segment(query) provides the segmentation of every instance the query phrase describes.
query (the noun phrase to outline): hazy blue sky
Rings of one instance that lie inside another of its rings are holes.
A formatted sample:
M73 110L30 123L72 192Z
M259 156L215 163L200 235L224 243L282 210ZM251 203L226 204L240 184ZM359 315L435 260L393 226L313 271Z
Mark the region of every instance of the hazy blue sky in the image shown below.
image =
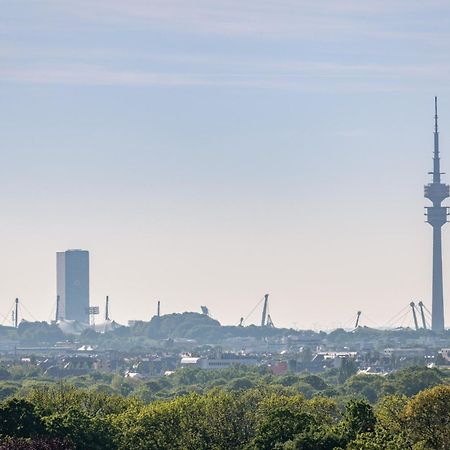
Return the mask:
M423 187L432 164L433 95L439 95L443 170L450 171L450 5L448 1L274 0L0 0L0 229L2 240L0 259L0 313L6 315L14 298L19 296L30 313L25 317L48 320L55 306L55 251L80 247L91 251L91 303L103 306L105 295L110 294L113 319L150 319L160 298L163 313L196 310L205 304L222 323L237 324L267 291L271 294L270 313L276 325L315 328L350 326L358 309L363 310L362 324L383 326L412 299L422 300L431 308L431 227L423 222ZM450 299L450 228L444 232L445 298ZM450 301L446 302L446 322L450 324Z

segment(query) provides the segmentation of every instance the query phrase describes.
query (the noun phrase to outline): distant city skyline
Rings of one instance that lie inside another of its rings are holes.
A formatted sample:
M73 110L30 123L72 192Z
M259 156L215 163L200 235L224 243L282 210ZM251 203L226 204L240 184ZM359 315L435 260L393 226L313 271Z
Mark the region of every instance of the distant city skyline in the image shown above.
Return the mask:
M442 172L450 172L449 3L442 1L323 2L207 0L84 0L19 2L4 0L0 20L0 233L3 238L0 259L0 311L3 323L11 323L7 314L16 297L28 308L27 319L53 320L55 312L55 251L80 247L90 250L91 304L103 307L106 294L110 296L110 317L121 324L133 319L151 319L160 299L161 313L199 311L204 304L222 324L238 324L268 291L270 314L275 326L320 329L352 326L360 309L362 326L384 326L412 301L422 301L431 310L431 250L429 225L425 224L423 191L433 152L433 98L438 95ZM450 324L450 229L443 228L443 277L446 325ZM412 317L407 316L403 325L412 325ZM259 312L249 321L259 324Z

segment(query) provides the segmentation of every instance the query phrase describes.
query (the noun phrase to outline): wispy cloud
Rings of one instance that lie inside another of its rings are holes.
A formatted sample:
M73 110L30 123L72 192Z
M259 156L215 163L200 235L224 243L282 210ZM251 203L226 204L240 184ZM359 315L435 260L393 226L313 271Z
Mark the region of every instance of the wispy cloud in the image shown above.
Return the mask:
M421 15L430 10L450 12L450 7L445 0L431 0L425 4L417 0L363 2L359 0L245 0L68 0L64 2L53 0L39 0L39 4L47 12L51 9L52 17L44 40L32 31L23 39L4 40L0 48L0 80L17 83L122 86L197 86L339 91L353 92L365 89L372 92L410 89L420 83L438 82L444 85L450 74L450 65L442 57L442 51L430 52L418 51L416 47L427 46L430 42L450 46L450 31L441 25L446 23L445 14L440 15L440 30L449 38L440 40L435 31L436 22L421 23ZM242 47L242 37L280 37L280 41L266 48L254 42ZM213 33L211 40L201 39L201 46L195 38L185 44L183 33ZM172 37L184 51L174 51L157 30L170 30ZM32 25L40 22L31 11L22 25ZM17 10L10 13L18 20L5 21L10 25L22 20ZM69 30L59 42L60 28L67 23ZM109 27L122 39L116 39L114 34L106 33L103 40L104 26ZM82 29L88 22L89 37L82 39ZM388 40L380 46L378 40L380 36ZM415 39L415 46L403 41ZM74 35L73 26L81 28ZM56 24L60 27L56 32L52 27ZM136 41L136 29L141 30Z
M152 0L77 0L54 4L60 10L83 19L99 23L120 24L130 21L157 29L166 29L179 32L219 34L238 36L273 37L299 37L320 40L352 37L356 34L363 36L409 39L433 39L436 29L408 28L408 24L413 16L413 23L422 14L426 14L433 10L441 11L443 17L450 12L450 5L444 0L430 0L426 2L415 0L409 0L366 2L359 0L343 0L338 2L334 0L245 0Z
M428 79L446 79L450 74L450 64L445 61L425 63L376 63L348 61L338 62L324 58L316 60L308 60L293 55L289 58L283 58L273 55L258 56L238 55L225 55L214 53L195 52L187 53L166 53L132 49L106 48L79 48L26 46L0 44L0 54L3 58L0 70L10 68L16 69L22 67L21 72L37 70L41 71L43 67L49 68L54 67L63 69L69 66L77 72L86 70L110 71L112 67L131 68L137 65L141 66L158 67L160 72L166 72L165 68L182 73L208 74L225 77L268 76L301 76L327 78L344 77L392 78L401 77ZM146 72L140 69L138 73Z
M261 62L243 63L235 63L233 71L212 70L208 71L188 72L174 71L126 70L96 65L81 64L77 65L11 67L0 69L0 80L4 82L31 84L51 84L95 86L128 86L132 87L155 86L183 86L276 89L352 92L366 91L370 92L404 90L412 87L415 82L425 79L444 79L450 72L450 67L391 66L385 65L345 65L326 63L300 63L291 61L277 64ZM408 83L405 83L405 75L409 76Z

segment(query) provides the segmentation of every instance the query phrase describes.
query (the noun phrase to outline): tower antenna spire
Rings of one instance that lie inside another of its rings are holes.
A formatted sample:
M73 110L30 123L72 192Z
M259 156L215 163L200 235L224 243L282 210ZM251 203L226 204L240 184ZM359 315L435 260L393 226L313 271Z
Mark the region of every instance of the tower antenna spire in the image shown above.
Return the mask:
M437 96L435 96L435 113L434 120L435 124L434 131L434 143L433 166L433 183L440 183L441 181L440 163L439 146L438 118L438 113Z
M439 97L435 96L435 117L434 115L435 123L435 133L438 133L438 103L438 98Z
M441 182L439 146L438 118L437 107L437 96L435 98L434 144L432 182L425 186L425 197L432 202L432 206L426 207L427 222L433 227L433 263L432 286L432 330L439 332L444 331L444 311L443 288L442 253L442 227L447 223L448 207L442 205L442 202L450 196L450 186Z

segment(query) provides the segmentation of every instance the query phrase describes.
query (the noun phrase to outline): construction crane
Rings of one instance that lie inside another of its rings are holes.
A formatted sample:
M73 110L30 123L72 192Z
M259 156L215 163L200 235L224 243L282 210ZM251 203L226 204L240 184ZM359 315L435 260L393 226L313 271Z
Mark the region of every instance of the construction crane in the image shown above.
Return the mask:
M355 325L355 329L357 329L359 325L360 315L361 317L361 311L357 311L357 315Z
M415 304L416 303L412 302L410 304L411 310L412 308L413 318L416 331L417 330L419 330L418 322L417 317Z
M420 309L421 316L423 328L426 329L427 329L427 326L425 318L424 309L424 305L422 301L421 300L418 304L418 305Z

